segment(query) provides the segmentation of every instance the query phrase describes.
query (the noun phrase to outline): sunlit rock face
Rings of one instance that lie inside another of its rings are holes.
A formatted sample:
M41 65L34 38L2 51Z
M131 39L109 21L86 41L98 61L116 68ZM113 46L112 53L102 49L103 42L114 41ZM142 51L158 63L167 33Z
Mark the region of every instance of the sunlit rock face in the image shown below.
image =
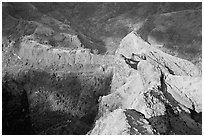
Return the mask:
M132 32L125 37L121 42L121 44L115 54L123 59L130 68L122 68L122 70L115 72L114 76L118 76L121 80L125 80L121 85L113 76L112 84L114 84L114 79L119 84L118 88L113 88L110 95L103 96L99 107L101 117L96 122L95 127L91 133L95 134L99 133L104 134L108 134L113 129L105 126L110 120L105 120L110 118L113 112L120 109L124 110L129 109L137 111L143 115L147 120L152 129L155 129L147 133L160 134L201 134L202 124L201 125L202 105L202 98L201 100L202 89L201 82L202 84L201 74L195 65L185 60L174 57L163 52L150 45ZM116 134L126 134L128 131L124 133L119 125ZM137 60L137 67L133 67L132 63L133 59ZM131 57L133 52L138 57ZM127 72L130 74L125 76L123 72ZM127 124L126 128L130 130L129 126ZM130 57L130 61L126 60ZM121 116L115 115L119 118Z
M16 61L14 67L9 61L4 69L3 86L4 87L3 94L4 98L8 98L3 104L4 115L8 115L8 110L14 113L23 113L22 119L28 119L29 130L28 134L126 134L201 134L201 116L202 112L201 85L201 72L191 62L171 56L153 47L140 38L137 34L131 31L122 41L115 55L94 55L88 50L69 50L56 48L52 49L48 46L40 44L34 41L26 40L22 41L15 55ZM12 117L8 117L5 121L5 133L7 133L11 127L8 121L12 121ZM18 109L12 109L12 101L17 101L19 105ZM17 124L25 124L25 121L18 122L13 120ZM120 124L116 124L118 119L122 119ZM110 129L111 124L116 129ZM15 130L11 132L15 133Z
M2 134L67 135L76 135L80 134L95 135L193 135L202 134L202 73L196 61L201 61L194 58L183 58L184 53L191 49L190 45L185 48L178 45L192 43L194 38L194 44L200 48L193 50L191 55L201 54L199 39L202 35L200 31L200 16L202 12L198 3L182 6L178 4L150 3L98 3L81 3L48 3L3 3L3 27L2 50ZM176 51L170 47L172 43L178 46L178 55L171 54L169 49ZM168 39L172 28L175 35L174 39ZM189 33L182 35L187 25ZM196 28L195 21L199 22ZM186 49L181 54L181 49ZM195 36L191 40L189 36ZM181 27L180 23L186 24ZM189 39L187 43L183 41ZM87 12L83 12L88 8Z

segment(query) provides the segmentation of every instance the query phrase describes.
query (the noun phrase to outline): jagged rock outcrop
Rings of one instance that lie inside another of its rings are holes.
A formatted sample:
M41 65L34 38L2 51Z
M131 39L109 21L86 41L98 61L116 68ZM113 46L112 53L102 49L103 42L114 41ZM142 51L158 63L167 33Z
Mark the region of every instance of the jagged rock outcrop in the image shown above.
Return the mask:
M123 134L127 135L178 134L202 134L202 84L201 71L195 65L201 67L202 36L201 29L202 3L137 3L132 3L2 3L2 100L2 134L37 134L46 135L61 134L119 135Z
M156 130L158 134L201 134L202 124L201 126L202 103L201 94L202 90L200 73L196 67L191 63L185 60L174 57L152 47L147 43L132 32L123 39L119 48L116 53L118 56L122 55L122 59L133 58L131 53L144 56L147 58L138 59L137 67L133 68L131 64L125 64L130 67L116 68L117 69L122 69L119 71L115 71L115 76L119 77L123 83L118 82L118 88L113 87L110 94L102 97L99 107L99 113L101 117L96 123L93 133L97 130L103 129L105 131L110 129L107 125L107 128L98 123L106 123L103 117L107 117L108 113L112 114L116 109L132 109L143 114L150 124L152 128ZM113 76L112 84L117 83L118 80ZM99 132L102 134L106 134L106 132ZM129 73L129 75L124 75L124 73ZM119 130L116 134L120 134Z
M154 134L154 130L149 123L144 117L142 114L134 110L129 109L127 110L117 109L112 112L108 114L106 114L98 120L96 121L96 125L90 134L93 135L97 135L101 134L106 135L143 135L152 135Z
M121 42L121 44L116 52L116 54L121 54L129 58L131 57L132 53L141 54L145 54L147 59L148 58L153 63L158 65L161 68L159 69L164 69L169 71L169 73L173 73L175 75L181 75L198 76L201 74L198 69L197 67L190 62L170 55L163 52L150 45L137 35L132 32L133 33L128 34ZM172 69L173 71L173 72L171 71Z
M23 113L22 117L16 117L16 119L26 119L29 129L27 134L109 134L137 134L202 134L202 99L201 72L191 63L187 61L167 54L153 47L138 36L135 32L131 32L122 41L115 55L100 55L92 54L90 50L84 49L71 50L65 48L53 47L48 44L42 44L32 39L29 36L22 38L17 49L12 50L12 43L8 48L9 52L4 54L11 54L10 58L3 61L3 85L4 89L3 94L4 98L3 111L4 116L10 114ZM11 121L18 125L23 125L25 122L12 119L11 116L4 120L4 133L9 131L9 128L15 129L11 125ZM12 102L16 101L19 107L13 110ZM23 106L24 102L28 102L26 106Z

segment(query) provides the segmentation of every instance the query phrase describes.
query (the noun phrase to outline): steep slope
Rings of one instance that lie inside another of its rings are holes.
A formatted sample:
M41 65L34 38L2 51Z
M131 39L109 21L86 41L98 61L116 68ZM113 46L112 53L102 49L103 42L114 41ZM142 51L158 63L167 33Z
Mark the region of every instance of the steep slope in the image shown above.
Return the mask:
M190 61L197 65L201 70L201 66L202 44L202 13L201 9L197 9L199 10L187 10L175 12L161 14L152 16L146 20L146 21L142 27L138 30L138 34L144 39L149 42L152 46L156 46L165 52L169 53L170 54Z

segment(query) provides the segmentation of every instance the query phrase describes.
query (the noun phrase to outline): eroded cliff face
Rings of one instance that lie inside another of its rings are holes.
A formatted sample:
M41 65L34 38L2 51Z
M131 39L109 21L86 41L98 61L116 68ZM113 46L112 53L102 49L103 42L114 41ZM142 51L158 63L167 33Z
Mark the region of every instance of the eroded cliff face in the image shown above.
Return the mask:
M86 134L91 128L98 111L98 101L99 97L108 94L110 91L110 86L112 78L112 69L111 65L115 62L113 56L103 56L91 54L89 50L84 49L74 50L55 48L51 48L52 46L41 44L26 37L20 42L18 49L13 50L11 43L10 48L10 53L9 50L3 55L7 55L7 58L4 58L3 69L3 99L4 97L3 106L3 134Z
M115 55L100 55L92 54L89 50L81 48L74 50L57 47L54 48L48 44L43 44L36 40L26 36L21 40L17 49L13 50L12 43L3 54L3 134L95 134L100 135L109 134L143 134L202 134L202 97L201 99L202 85L201 72L191 63L187 61L167 54L153 47L143 40L135 33L131 31L122 41Z

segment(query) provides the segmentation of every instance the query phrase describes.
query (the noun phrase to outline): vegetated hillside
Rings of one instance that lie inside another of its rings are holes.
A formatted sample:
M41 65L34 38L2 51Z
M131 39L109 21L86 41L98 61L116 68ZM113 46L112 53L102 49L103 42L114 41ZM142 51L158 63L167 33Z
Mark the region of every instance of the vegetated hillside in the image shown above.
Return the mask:
M81 32L94 39L96 43L100 46L105 46L107 52L113 55L115 51L119 44L121 39L126 35L133 30L138 30L141 26L147 17L149 17L153 15L177 11L188 10L193 9L191 10L197 9L201 7L201 3L64 3L52 3L48 4L40 3L33 3L40 11L59 20L63 21L67 21L77 30Z
M29 3L4 3L3 6L3 39L6 46L8 41L12 42L11 41L15 42L18 47L18 42L25 36L30 36L30 38L41 43L41 44L45 44L50 45L54 47L63 47L72 49L83 48L85 45L90 48L94 53L96 49L97 51L97 46L95 47L92 45L97 45L97 43L93 42L91 38L86 36L86 35L76 32L70 25L65 22L62 22L54 18L40 12L36 7ZM105 51L106 50L102 47L103 48L98 49L99 51L103 50Z
M72 2L73 3L13 3L9 3L8 9L11 16L17 18L22 18L26 20L34 20L38 19L44 15L51 17L67 25L71 26L72 30L77 31L77 34L82 43L85 43L84 46L91 49L97 49L100 53L105 54L103 53L113 54L117 48L122 38L132 31L137 30L141 27L147 18L150 18L155 15L160 17L160 14L178 11L189 10L196 10L202 7L201 3L136 3L122 3L118 2L102 3L89 3L91 2L83 3L77 3ZM181 22L185 22L185 18L179 18L180 21L177 20L177 24L180 23L180 26L186 26ZM148 25L145 25L141 31L150 31ZM201 14L197 14L195 19L198 23L201 18ZM196 22L192 22L193 26L197 24ZM188 28L188 30L193 31L193 28ZM173 16L178 16L174 14ZM153 25L152 23L149 24Z
M167 13L156 15L149 17L143 25L138 32L141 36L144 39L149 42L153 46L155 45L162 50L172 55L192 61L195 64L200 67L201 70L202 66L202 33L202 13L201 9L197 9L199 10L187 10L175 12Z

